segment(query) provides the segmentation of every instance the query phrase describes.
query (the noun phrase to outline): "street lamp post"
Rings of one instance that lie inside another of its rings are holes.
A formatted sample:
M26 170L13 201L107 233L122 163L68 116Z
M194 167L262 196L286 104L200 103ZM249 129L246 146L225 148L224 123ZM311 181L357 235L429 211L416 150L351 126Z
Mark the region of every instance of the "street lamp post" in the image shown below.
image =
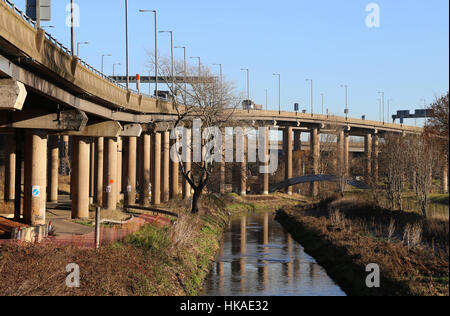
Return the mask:
M341 87L345 88L345 112L344 110L346 121L348 118L349 111L348 106L348 85L344 84L342 84Z
M266 112L268 109L268 89L265 89L266 103Z
M70 15L71 13L71 46L72 56L74 56L75 52L75 42L74 25L74 0L71 0ZM77 51L77 56L79 56L78 53Z
M272 75L277 76L278 76L279 95L278 97L279 105L278 103L279 107L279 114L281 114L281 74L277 74L275 73Z
M385 122L385 112L384 108L385 102L385 93L381 91L377 93L381 95L382 112L383 116L382 114L382 121L384 125Z
M184 83L184 102L186 102L187 96L187 68L186 51L186 46L176 46L173 48L179 49L183 49L184 54L182 55L184 56L183 63L183 67Z
M104 57L110 57L113 55L109 54L102 54L102 58L101 69L102 75L104 72Z
M155 45L154 52L155 50L154 55L155 71L154 69L155 75L155 93L158 98L158 43L157 32L158 34L157 27L157 11L155 10L144 10L142 9L138 11L142 13L149 12L154 13L154 37L155 35L154 44Z
M77 45L77 57L79 57L79 51L80 45L87 45L90 43L88 42L78 42Z
M189 57L192 59L198 59L198 79L200 83L201 71L201 57Z
M322 105L322 115L324 115L324 95L325 94L321 93Z
M122 64L120 63L114 63L113 66L113 78L115 75L115 68L116 66L120 66Z
M213 66L219 66L220 70L220 83L222 87L223 81L223 71L222 66L224 65L220 64L213 64Z
M311 116L313 116L314 109L313 94L313 79L307 79L305 80L306 82L310 81L311 83Z
M387 122L390 122L390 105L392 100L393 102L393 100L391 97L389 100L388 98L387 105Z
M175 82L174 73L174 54L173 37L173 31L158 31L161 33L169 33L171 38L171 70L172 88L171 87L173 96L175 94L174 87L174 80Z
M129 88L129 45L128 26L128 0L125 0L125 14L126 32L126 85L127 91Z
M250 102L250 76L249 69L247 68L245 69L241 69L241 71L246 71L247 75L247 108L248 112L250 112L250 108L251 104L249 104Z

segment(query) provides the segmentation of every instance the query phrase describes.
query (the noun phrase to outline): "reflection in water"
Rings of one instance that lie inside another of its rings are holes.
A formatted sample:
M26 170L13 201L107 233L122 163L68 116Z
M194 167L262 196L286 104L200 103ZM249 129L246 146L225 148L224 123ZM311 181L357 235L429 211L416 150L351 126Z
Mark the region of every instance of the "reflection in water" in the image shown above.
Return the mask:
M229 230L225 235L224 242L221 248L219 257L206 282L203 295L214 296L231 296L235 295L254 296L282 296L286 295L297 296L305 295L309 296L322 295L340 296L345 294L328 276L322 267L317 264L314 259L305 253L303 247L293 240L290 234L286 233L274 219L272 215L267 212L242 217L232 221Z

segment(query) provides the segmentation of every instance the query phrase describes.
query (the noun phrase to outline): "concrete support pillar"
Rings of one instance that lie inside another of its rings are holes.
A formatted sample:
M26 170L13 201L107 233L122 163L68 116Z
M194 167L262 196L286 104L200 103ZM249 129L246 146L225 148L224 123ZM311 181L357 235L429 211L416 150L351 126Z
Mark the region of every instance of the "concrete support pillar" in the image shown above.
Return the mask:
M340 130L338 133L337 150L338 158L337 175L346 175L345 162L345 137L346 139L345 134L343 130Z
M371 171L373 169L371 168L372 158L372 134L367 134L364 139L365 153L365 172L366 182L371 175Z
M48 202L58 202L58 192L59 158L59 138L56 136L49 136L49 150L48 173Z
M123 146L123 142L121 137L118 137L117 140L117 201L121 201L122 185L122 158Z
M349 134L345 133L344 138L344 165L346 177L350 175L349 154Z
M162 155L161 182L161 186L162 190L161 201L165 203L169 201L170 197L170 132L166 131L161 133L162 140Z
M72 219L89 219L89 193L90 171L90 139L86 137L74 137L73 142L72 167L72 185L71 189L72 193Z
M299 130L295 130L294 133L294 151L298 151L301 150L301 131Z
M372 144L372 173L375 184L377 184L379 180L379 139L378 135L374 135L373 137Z
M9 137L7 143L6 154L5 177L4 200L7 202L14 201L15 197L16 167L16 142L14 137Z
M105 156L104 163L104 188L104 203L103 207L108 210L115 210L117 207L117 138L113 137L105 138L104 147Z
M95 156L95 191L94 202L103 207L103 189L104 177L103 173L104 169L104 137L98 137L95 142L95 151L96 149Z
M225 154L225 129L221 129L222 139L222 158L219 164L220 172L220 177L219 190L220 194L225 194L226 179L226 175L225 173L226 169Z
M192 136L192 130L190 129L186 129L185 131L186 135L183 135L184 141L185 143L183 144L185 152L184 153L183 157L184 169L186 173L190 171L192 166L192 154L191 150ZM188 181L183 177L183 196L182 194L183 199L189 199L191 196L191 187Z
M95 189L95 171L96 173L95 166L95 142L93 137L90 137L90 171L89 192L89 203L92 204L94 203Z
M127 186L126 193L126 204L131 205L135 205L136 201L136 166L137 158L136 160L137 148L137 137L129 137L127 143L127 149L126 153L127 157L127 173L126 182Z
M178 161L174 159L170 159L170 174L171 172L170 181L170 195L171 199L175 199L178 198L179 194L179 163ZM178 138L177 136L177 139L171 141L172 146L177 142Z
M448 187L448 158L447 158L445 159L444 160L444 164L442 170L442 180L441 178L442 193L446 194L449 192Z
M159 205L161 202L161 144L161 133L156 132L152 136L152 148L151 152L152 172L152 205Z
M285 180L287 180L293 178L293 143L292 134L293 132L292 127L286 127L283 134L283 146L285 161ZM286 192L288 195L292 195L292 186L291 186L287 188Z
M150 205L149 194L150 194L151 170L151 154L150 156L151 148L151 139L150 135L145 134L141 136L141 143L140 141L141 149L140 151L141 155L140 162L141 166L140 168L142 172L140 176L142 182L141 183L140 204L146 206Z
M45 132L36 130L29 130L26 132L25 151L25 189L24 218L25 222L33 226L45 224L46 210L46 200L47 196L46 192L47 184L47 135Z
M310 147L311 155L311 172L314 176L319 174L320 152L320 135L319 128L315 127L311 129L310 134ZM315 197L318 196L319 192L319 183L317 182L312 182L310 185L310 192L311 196Z
M243 134L235 137L240 137L239 141L237 140L236 144L236 148L237 152L241 152L242 154L240 165L240 170L239 177L240 181L239 186L239 194L244 197L247 193L247 168L246 147L246 142L245 129L243 129ZM238 143L240 146L240 148L238 148Z
M266 161L263 166L265 172L260 174L260 180L262 191L261 189L263 195L268 195L269 193L269 172L268 174L269 168L269 129L270 128L266 127L262 130L264 130L263 135L260 135L259 140L263 142L264 143L257 145L259 146L263 146L262 149L266 157Z

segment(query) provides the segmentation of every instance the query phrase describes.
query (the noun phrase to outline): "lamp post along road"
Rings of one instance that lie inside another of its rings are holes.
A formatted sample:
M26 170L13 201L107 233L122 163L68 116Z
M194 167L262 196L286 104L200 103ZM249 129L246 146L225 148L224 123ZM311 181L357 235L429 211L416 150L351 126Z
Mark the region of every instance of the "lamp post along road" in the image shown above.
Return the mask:
M385 100L385 93L380 91L380 92L377 93L381 94L382 98L381 96L382 110L382 121L384 125L385 122L385 111L384 106L385 102L384 104Z
M129 88L129 82L130 84L129 77L129 47L128 40L129 42L128 29L128 0L125 0L125 15L126 33L126 85L127 91Z
M171 42L171 70L172 90L172 94L174 94L175 93L174 88L174 54L173 37L173 31L160 31L160 33L168 33L170 34Z
M187 68L186 51L186 47L184 46L176 46L175 48L179 49L183 49L184 54L182 55L184 56L183 63L183 73L185 82L184 83L184 101L186 104L187 98L187 85L186 81L187 77Z
M155 75L155 94L157 98L158 96L158 69L158 38L157 33L158 35L157 24L157 10L146 10L142 9L138 12L144 13L149 12L154 13L154 57L155 71L154 69Z
M200 83L201 71L201 57L189 57L192 59L198 59L198 79Z
M103 53L102 58L101 71L103 75L104 72L104 57L110 57L113 55L109 54L104 54Z
M79 57L79 53L80 45L87 45L90 43L88 42L78 42L77 45L77 57Z
M349 111L348 106L348 85L347 85L342 84L341 87L345 88L345 110L344 110L346 121L348 118Z
M313 94L313 80L311 79L307 79L304 81L308 81L306 82L310 81L311 83L311 116L313 116L314 112Z
M115 67L117 66L121 66L121 63L117 63L113 64L113 78L115 75Z
M272 75L277 76L278 76L279 96L278 95L279 107L279 114L281 114L281 74L277 74L275 73Z
M241 69L241 71L246 71L247 73L247 102L250 103L250 82L249 73L249 69ZM250 111L250 105L252 104L247 104L247 109L249 113Z

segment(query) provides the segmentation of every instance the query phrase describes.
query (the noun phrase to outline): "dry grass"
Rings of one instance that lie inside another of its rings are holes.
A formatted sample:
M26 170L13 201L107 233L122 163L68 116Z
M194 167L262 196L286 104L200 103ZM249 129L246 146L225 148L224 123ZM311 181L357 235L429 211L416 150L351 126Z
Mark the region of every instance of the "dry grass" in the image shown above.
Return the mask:
M204 279L209 270L209 266L218 251L222 233L228 218L221 209L211 208L211 201L203 199L200 204L200 215L191 216L186 209L181 211L180 219L171 227L158 227L147 225L135 234L127 236L124 241L96 251L67 247L57 247L50 245L0 246L0 295L86 295L117 296L130 295L143 296L154 295L173 296L196 295L201 288ZM81 287L77 289L70 289L65 286L65 280L68 274L65 270L66 264L75 263L80 266L81 280Z
M449 273L449 246L448 221L426 220L414 213L394 212L375 208L360 201L355 204L350 200L333 202L320 208L308 209L292 208L278 214L277 218L306 249L349 294L362 295L449 295L448 277ZM383 275L382 289L369 289L365 287L365 268L368 263L375 263L379 265Z

